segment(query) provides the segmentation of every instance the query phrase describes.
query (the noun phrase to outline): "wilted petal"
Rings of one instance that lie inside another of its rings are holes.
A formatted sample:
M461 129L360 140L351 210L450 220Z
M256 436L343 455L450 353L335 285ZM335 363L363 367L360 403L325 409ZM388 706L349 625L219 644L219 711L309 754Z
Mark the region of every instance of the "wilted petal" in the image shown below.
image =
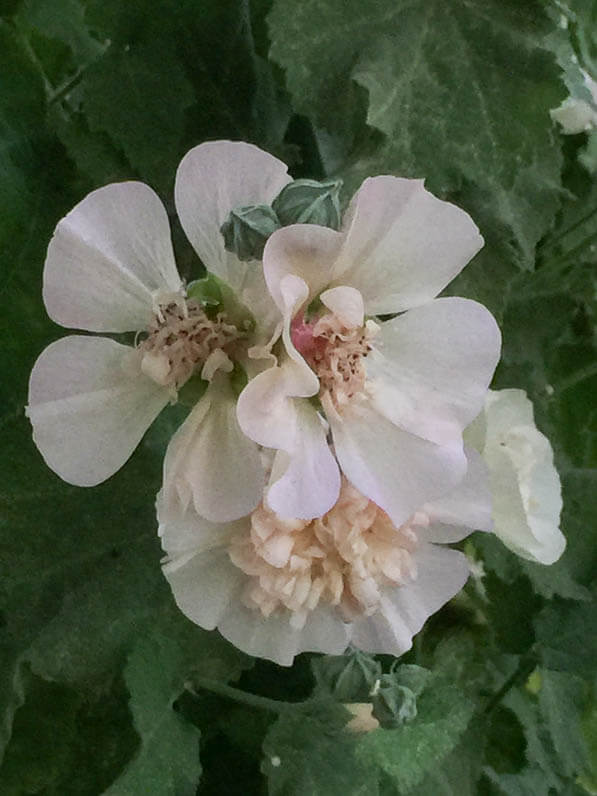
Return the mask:
M43 278L43 297L49 315L56 322L67 327L106 332L124 332L144 329L152 317L153 295L156 291L177 292L182 285L176 268L170 236L168 216L159 198L151 188L141 182L122 182L108 185L92 192L58 223L48 249Z
M373 616L357 620L352 626L352 644L362 650L374 653L384 653L399 656L411 648L413 636L420 630L428 618L459 592L466 582L469 572L465 556L459 552L433 545L425 544L414 554L418 574L415 580L403 586L385 590L380 610Z
M364 402L344 408L341 418L329 417L337 459L345 475L362 493L384 510L398 527L426 503L446 493L461 481L466 471L466 459L461 444L455 443L449 446L440 446L402 430L368 404Z
M463 429L481 410L489 383L499 359L501 335L494 318L480 303L460 298L443 298L409 311L383 324L374 342L375 349L367 361L367 375L372 384L373 402L380 412L406 430L440 444L447 444L460 438Z
M261 500L264 483L264 477L257 445L242 433L236 417L236 399L227 377L221 374L215 376L207 391L172 438L167 450L164 463L164 495L166 501L180 499L185 508L192 501L198 514L213 522L227 522L248 515Z
M334 284L350 284L362 293L367 314L395 313L423 304L436 296L462 269L484 244L478 229L468 214L454 205L438 199L426 190L422 181L387 176L366 179L352 201L345 222L345 241L334 270Z
M427 539L432 542L450 543L459 541L467 536L474 530L488 531L492 530L492 503L489 482L488 470L481 456L475 450L465 448L468 465L466 474L460 484L447 494L425 505L422 509L429 516L431 523L425 534Z
M80 486L94 486L113 474L125 463L139 443L146 430L169 400L170 392L141 373L134 350L103 337L68 336L53 343L44 350L35 363L30 378L28 415L32 423L34 440L49 467L67 482Z

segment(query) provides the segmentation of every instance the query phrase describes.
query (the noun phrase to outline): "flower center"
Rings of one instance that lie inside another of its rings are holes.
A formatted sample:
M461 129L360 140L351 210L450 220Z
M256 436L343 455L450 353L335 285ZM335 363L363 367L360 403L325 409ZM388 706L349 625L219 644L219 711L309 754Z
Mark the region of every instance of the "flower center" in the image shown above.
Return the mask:
M364 326L349 329L334 313L328 313L313 322L306 322L302 314L294 319L291 329L292 342L319 378L320 384L320 398L325 408L338 412L353 398L363 393L366 380L366 369L364 359L371 350L371 341L379 329L373 321L367 321Z
M220 312L212 319L208 317L200 303L193 299L187 300L181 297L160 306L147 330L147 336L137 347L142 353L141 370L159 384L179 389L191 376L197 367L202 366L213 352L219 349L228 354L235 343L242 335L235 326L226 322L226 313Z
M244 603L267 617L275 611L289 610L291 626L303 627L309 613L322 601L338 607L347 622L378 611L384 586L400 586L415 579L417 575L413 554L417 546L416 526L426 526L430 522L427 514L419 513L398 529L380 508L343 479L338 501L326 515L311 521L283 519L262 504L251 514L251 531L232 538L228 553L233 564L250 576L244 595Z

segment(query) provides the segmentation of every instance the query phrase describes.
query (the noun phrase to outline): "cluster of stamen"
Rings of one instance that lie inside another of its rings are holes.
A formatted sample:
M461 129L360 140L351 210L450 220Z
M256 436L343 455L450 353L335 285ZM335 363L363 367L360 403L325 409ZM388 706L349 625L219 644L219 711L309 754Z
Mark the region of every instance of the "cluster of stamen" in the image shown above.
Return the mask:
M208 317L200 303L192 299L180 299L160 306L147 330L147 337L137 346L143 354L141 364L142 370L159 384L180 388L190 377L196 369L203 366L211 354L218 349L230 354L231 347L242 335L235 326L227 322L225 312L218 313L213 319Z
M371 342L378 329L377 325L369 320L365 325L349 329L334 313L327 313L311 324L305 323L302 317L293 325L292 338L295 345L319 378L320 386L320 398L326 409L331 406L338 413L352 399L363 394L366 380L366 369L364 360L372 349Z
M338 501L326 515L311 521L283 519L262 504L251 514L251 531L234 537L229 548L229 555L233 563L250 576L244 595L244 603L267 617L275 612L288 611L291 625L298 628L303 626L309 614L322 601L338 607L345 621L371 615L378 610L384 587L403 585L415 579L417 574L413 554L417 546L416 526L426 526L429 520L426 514L418 513L399 529L394 526L385 513L344 479Z

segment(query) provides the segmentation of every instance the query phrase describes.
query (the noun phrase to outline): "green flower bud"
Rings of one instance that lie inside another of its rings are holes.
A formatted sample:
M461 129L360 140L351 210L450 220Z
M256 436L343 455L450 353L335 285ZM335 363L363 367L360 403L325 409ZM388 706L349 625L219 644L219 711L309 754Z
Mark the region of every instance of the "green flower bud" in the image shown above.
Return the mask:
M371 693L374 715L385 728L395 728L415 718L417 714L417 698L423 690L431 675L430 671L416 665L399 665L393 667L389 674L382 675L376 683Z
M336 229L340 227L341 215L339 195L342 184L342 180L334 180L322 182L306 179L300 179L286 185L271 204L283 226L298 223L311 223Z
M381 676L381 665L372 657L358 650L351 654L338 656L326 656L322 658L312 660L312 669L319 689L331 695L339 701L344 702L354 702L368 700L370 692L375 683Z
M241 261L261 259L266 241L273 232L279 228L280 224L275 212L268 205L253 205L235 208L230 213L220 230L224 238L225 248L229 251L236 254Z

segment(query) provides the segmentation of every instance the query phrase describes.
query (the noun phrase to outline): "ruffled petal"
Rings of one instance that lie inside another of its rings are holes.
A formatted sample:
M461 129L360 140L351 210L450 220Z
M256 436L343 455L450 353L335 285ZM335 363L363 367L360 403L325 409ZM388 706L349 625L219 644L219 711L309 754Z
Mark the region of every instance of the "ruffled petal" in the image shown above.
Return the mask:
M248 608L241 604L229 604L228 610L218 624L218 628L224 637L245 653L270 660L280 665L291 666L295 656L306 651L330 654L340 654L345 651L349 640L349 626L344 623L332 606L319 605L308 617L303 629L294 628L289 621L289 616L285 614L275 615L265 618L259 612Z
M254 146L243 142L215 141L204 143L190 150L181 161L176 175L175 200L178 215L186 235L208 270L229 284L252 313L260 326L269 329L274 322L275 309L265 286L262 267L259 262L241 262L233 253L226 251L220 229L233 208L254 204L270 204L280 191L291 179L287 172L287 166L276 158Z
M402 430L365 402L347 406L340 417L328 417L331 426L336 456L342 470L355 487L384 510L398 528L426 503L445 494L459 483L465 475L467 464L462 445L455 443L449 446L440 446Z
M139 443L146 430L170 399L170 392L141 373L134 350L103 337L67 336L53 343L44 350L35 363L30 377L27 413L33 427L33 438L48 466L67 482L80 486L94 486L111 476L125 463Z
M43 297L49 316L63 326L101 332L125 332L145 329L152 316L153 296L156 292L169 293L180 291L181 281L176 268L170 236L168 216L159 198L151 188L141 182L125 182L107 185L89 194L58 224L48 249L43 278Z
M395 313L423 304L438 295L483 246L483 240L475 224L466 212L452 204L438 199L426 190L422 180L412 180L387 176L366 179L352 201L345 222L345 242L335 267L334 284L350 284L363 294L367 314Z
M281 282L290 275L301 278L308 287L305 304L320 294L328 285L331 279L334 263L339 253L343 238L341 234L328 228L306 224L299 224L282 228L273 233L266 244L263 257L263 267L267 286L277 306L283 312L287 303L282 293Z
M493 526L492 515L492 504L487 467L478 452L469 448L465 448L468 465L466 474L460 484L447 494L425 505L422 510L429 515L431 523L425 534L426 538L431 542L450 543L459 541L467 536L474 530L491 531Z
M164 494L166 500L180 500L185 509L191 501L199 515L213 522L228 522L249 514L261 501L264 483L264 475L257 445L242 433L236 418L236 399L226 375L220 374L214 378L208 389L170 441L164 461Z
M341 286L326 290L319 296L322 302L347 328L352 329L362 326L364 322L364 305L362 296L360 292L354 288L346 286Z
M403 586L386 589L379 612L370 617L360 619L353 623L351 643L360 649L373 653L383 653L399 656L411 648L413 636L421 629L428 618L459 592L466 582L469 572L466 557L459 552L433 545L425 544L414 554L418 574L416 580Z
M461 438L462 430L481 411L489 383L499 359L501 338L499 329L493 317L480 303L460 298L442 298L407 312L383 324L374 342L375 349L367 360L367 377L371 384L373 402L379 411L406 430L440 444L447 444Z

